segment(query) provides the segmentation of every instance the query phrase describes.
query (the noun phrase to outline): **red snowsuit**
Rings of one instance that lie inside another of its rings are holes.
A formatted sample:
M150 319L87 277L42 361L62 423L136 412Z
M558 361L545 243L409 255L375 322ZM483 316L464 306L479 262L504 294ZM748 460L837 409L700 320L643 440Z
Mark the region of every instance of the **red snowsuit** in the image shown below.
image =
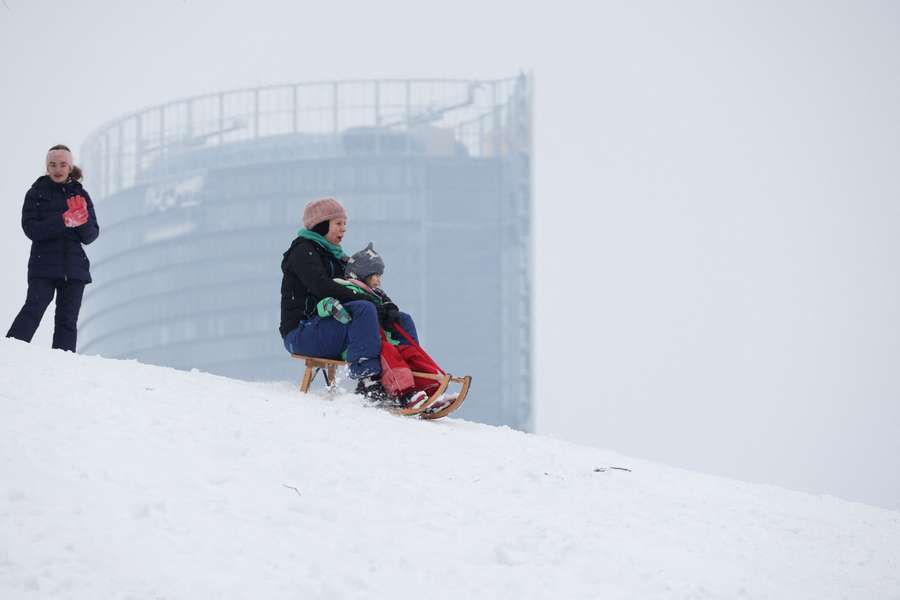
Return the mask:
M422 390L431 396L440 384L435 380L412 376L412 371L433 374L443 374L443 372L402 327L397 322L389 327L390 336L395 340L399 340L399 345L392 344L383 329L381 333L381 363L382 369L381 384L388 393L396 397L401 397L413 390ZM381 288L371 288L363 282L350 278L349 283L360 288L375 297L384 306L390 305L395 311L397 307Z
M382 330L382 342L381 355L382 375L381 379L382 385L388 393L397 396L401 396L412 390L424 390L430 397L439 385L436 380L412 376L412 371L435 374L442 374L440 368L416 345L411 344L400 334L402 342L399 346L393 345L386 337Z

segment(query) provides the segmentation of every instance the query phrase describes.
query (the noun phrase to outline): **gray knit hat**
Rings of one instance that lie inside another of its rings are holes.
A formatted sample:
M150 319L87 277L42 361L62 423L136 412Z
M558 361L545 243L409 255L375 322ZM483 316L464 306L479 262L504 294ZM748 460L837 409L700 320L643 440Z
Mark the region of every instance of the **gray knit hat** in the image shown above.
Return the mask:
M352 255L347 264L347 275L352 278L359 280L363 280L373 274L383 275L385 267L382 257L374 250L372 241L362 250Z

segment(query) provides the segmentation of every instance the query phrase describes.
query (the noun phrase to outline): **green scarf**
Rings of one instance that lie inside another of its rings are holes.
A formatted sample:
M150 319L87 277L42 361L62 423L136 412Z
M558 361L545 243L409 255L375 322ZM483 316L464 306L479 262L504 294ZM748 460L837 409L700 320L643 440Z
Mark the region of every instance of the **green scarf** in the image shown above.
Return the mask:
M315 242L327 250L336 258L340 260L346 257L346 255L340 245L333 244L320 234L301 227L297 234L298 236Z

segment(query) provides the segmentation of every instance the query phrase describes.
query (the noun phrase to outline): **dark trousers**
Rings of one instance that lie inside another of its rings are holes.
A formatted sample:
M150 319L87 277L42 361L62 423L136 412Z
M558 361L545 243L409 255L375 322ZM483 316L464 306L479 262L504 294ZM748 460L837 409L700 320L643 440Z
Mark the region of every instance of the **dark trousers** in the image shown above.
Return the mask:
M29 280L26 301L9 330L6 336L28 342L32 339L48 306L56 294L56 303L52 347L74 352L76 348L78 315L80 310L85 283L81 281L34 278Z
M400 312L397 322L416 343L419 343L417 332L413 319L408 313ZM397 340L402 344L407 344L407 341L401 334L397 333L392 336Z
M364 300L343 303L352 317L349 324L343 324L331 317L320 318L316 316L306 321L301 321L298 327L284 337L285 348L293 353L324 358L340 359L345 351L351 377L356 379L381 373L380 352L381 345L380 326L374 304Z

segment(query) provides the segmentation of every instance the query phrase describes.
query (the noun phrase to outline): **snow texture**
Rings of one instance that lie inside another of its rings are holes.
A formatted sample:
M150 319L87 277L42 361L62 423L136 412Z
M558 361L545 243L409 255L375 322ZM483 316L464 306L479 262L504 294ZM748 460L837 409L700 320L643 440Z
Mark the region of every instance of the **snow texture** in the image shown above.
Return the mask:
M535 435L453 419L430 422L396 416L363 405L357 395L302 395L293 383L248 383L205 374L48 350L3 339L0 354L0 598L132 599L259 598L510 598L817 598L900 599L900 513L834 499L693 473ZM468 401L479 402L476 381Z

